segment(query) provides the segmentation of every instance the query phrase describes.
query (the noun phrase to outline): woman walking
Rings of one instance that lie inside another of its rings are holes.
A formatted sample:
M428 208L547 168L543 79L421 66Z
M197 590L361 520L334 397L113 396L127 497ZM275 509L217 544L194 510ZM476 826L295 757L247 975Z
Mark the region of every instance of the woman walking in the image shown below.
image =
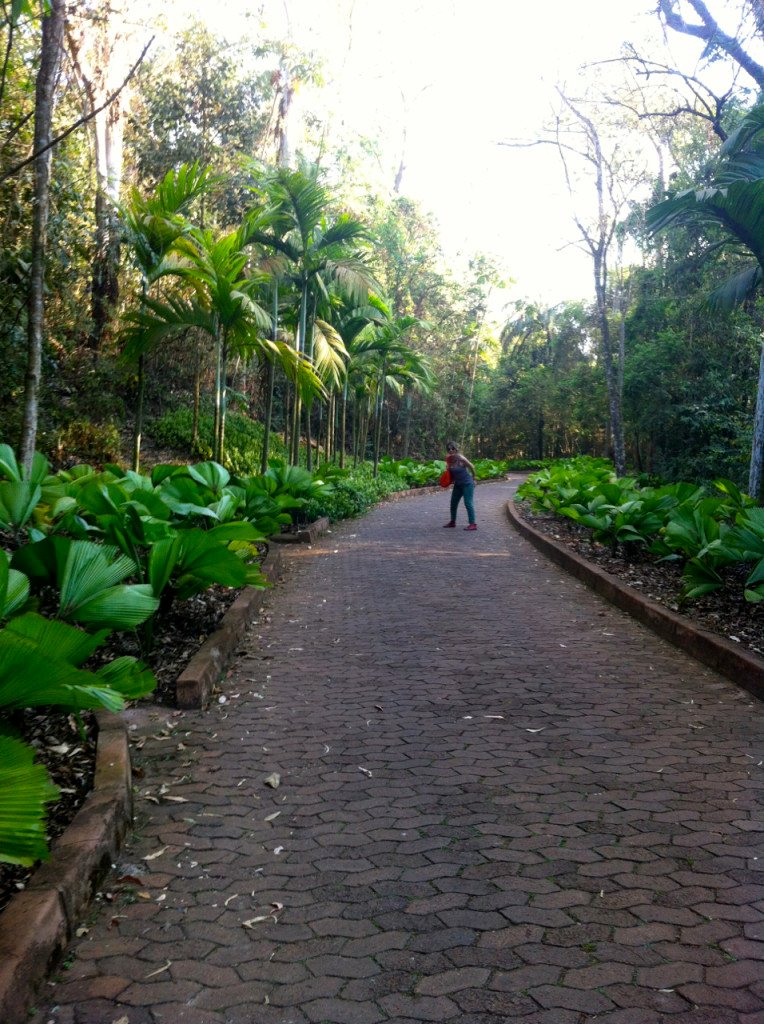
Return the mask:
M453 485L450 506L451 520L444 525L445 528L455 528L457 511L459 501L463 499L468 518L468 524L464 529L468 531L477 531L473 499L475 484L475 469L471 462L459 452L457 444L453 441L448 441L447 446L446 466L450 472Z

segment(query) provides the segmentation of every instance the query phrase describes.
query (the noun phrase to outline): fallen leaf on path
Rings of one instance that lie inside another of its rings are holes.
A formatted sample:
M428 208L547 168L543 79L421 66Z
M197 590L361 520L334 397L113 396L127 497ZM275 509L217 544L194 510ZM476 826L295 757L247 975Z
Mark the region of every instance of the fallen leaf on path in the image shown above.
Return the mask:
M358 770L362 772L364 774L369 777L372 777L372 771L369 770L361 766L360 765Z
M266 822L270 822L276 819L283 812L273 812L275 813L271 814L264 818L265 823Z
M278 788L281 782L281 776L275 772L270 775L264 780L264 784L274 789Z
M267 921L272 921L277 924L277 918L273 915L261 915L242 922L242 926L249 929L253 928L255 924Z
M230 902L237 898L239 894L234 894L226 899L223 905L227 907Z
M147 861L152 861L158 858L166 852L169 848L169 846L165 846L151 854L145 856L140 859Z
M167 962L160 968L144 976L144 979L147 979L157 975L169 969L172 964L172 960L167 960Z

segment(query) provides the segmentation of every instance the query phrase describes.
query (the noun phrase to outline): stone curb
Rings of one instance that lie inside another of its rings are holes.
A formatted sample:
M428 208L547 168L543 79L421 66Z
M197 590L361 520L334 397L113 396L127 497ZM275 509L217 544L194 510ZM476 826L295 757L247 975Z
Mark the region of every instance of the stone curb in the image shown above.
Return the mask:
M51 972L79 925L99 885L114 861L132 820L132 800L130 759L126 725L120 716L99 711L96 715L98 726L94 787L64 833L53 843L51 859L35 871L27 889L15 896L0 916L0 1020L5 1024L23 1024L38 991Z
M635 590L584 559L565 545L553 540L534 528L519 515L512 500L506 504L507 517L518 532L552 561L573 575L611 603L628 613L661 637L690 655L703 664L715 670L760 699L764 699L764 660L740 648L733 642L694 625L688 620Z
M257 616L262 600L263 591L247 586L235 600L222 618L219 628L211 634L188 663L176 682L176 704L181 709L202 708L208 704L215 684L241 641L244 631ZM271 547L260 569L272 584L282 569L282 553L278 547Z
M277 534L270 537L269 540L278 544L289 544L302 543L311 544L315 543L319 536L327 532L330 526L330 521L328 517L322 517L303 529L291 534Z

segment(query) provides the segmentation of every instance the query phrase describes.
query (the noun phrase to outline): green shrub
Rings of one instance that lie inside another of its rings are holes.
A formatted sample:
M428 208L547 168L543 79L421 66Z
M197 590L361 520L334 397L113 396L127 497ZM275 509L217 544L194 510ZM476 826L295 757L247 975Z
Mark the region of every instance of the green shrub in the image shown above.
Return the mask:
M365 463L348 472L347 476L339 477L331 476L333 491L329 494L312 499L305 508L306 518L311 521L326 515L334 521L359 516L389 494L410 489L403 477L394 473L381 472L374 479L371 463Z
M72 421L59 432L57 441L56 460L60 463L84 462L100 464L119 460L121 452L121 438L117 428L113 423L95 424L83 418Z
M173 411L152 422L148 432L156 444L208 460L212 457L213 415L206 412L200 414L197 444L192 444L193 428L193 409L184 407ZM251 474L260 472L264 432L263 425L240 413L229 413L226 418L225 431L225 466L236 474ZM274 458L286 458L286 450L280 436L272 433L270 437L269 455Z

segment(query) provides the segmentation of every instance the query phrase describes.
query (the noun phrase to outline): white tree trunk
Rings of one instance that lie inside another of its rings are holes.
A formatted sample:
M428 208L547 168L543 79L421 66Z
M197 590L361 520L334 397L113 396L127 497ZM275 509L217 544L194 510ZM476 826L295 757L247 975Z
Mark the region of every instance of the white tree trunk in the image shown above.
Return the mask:
M20 445L20 459L26 470L30 469L35 449L37 428L42 346L44 330L44 281L47 228L49 208L51 149L41 152L50 142L55 96L55 86L60 65L65 19L65 0L51 0L49 15L43 18L40 64L36 82L35 109L34 152L40 152L34 163L34 201L31 252L30 283L28 303L28 359L25 383L23 418Z

